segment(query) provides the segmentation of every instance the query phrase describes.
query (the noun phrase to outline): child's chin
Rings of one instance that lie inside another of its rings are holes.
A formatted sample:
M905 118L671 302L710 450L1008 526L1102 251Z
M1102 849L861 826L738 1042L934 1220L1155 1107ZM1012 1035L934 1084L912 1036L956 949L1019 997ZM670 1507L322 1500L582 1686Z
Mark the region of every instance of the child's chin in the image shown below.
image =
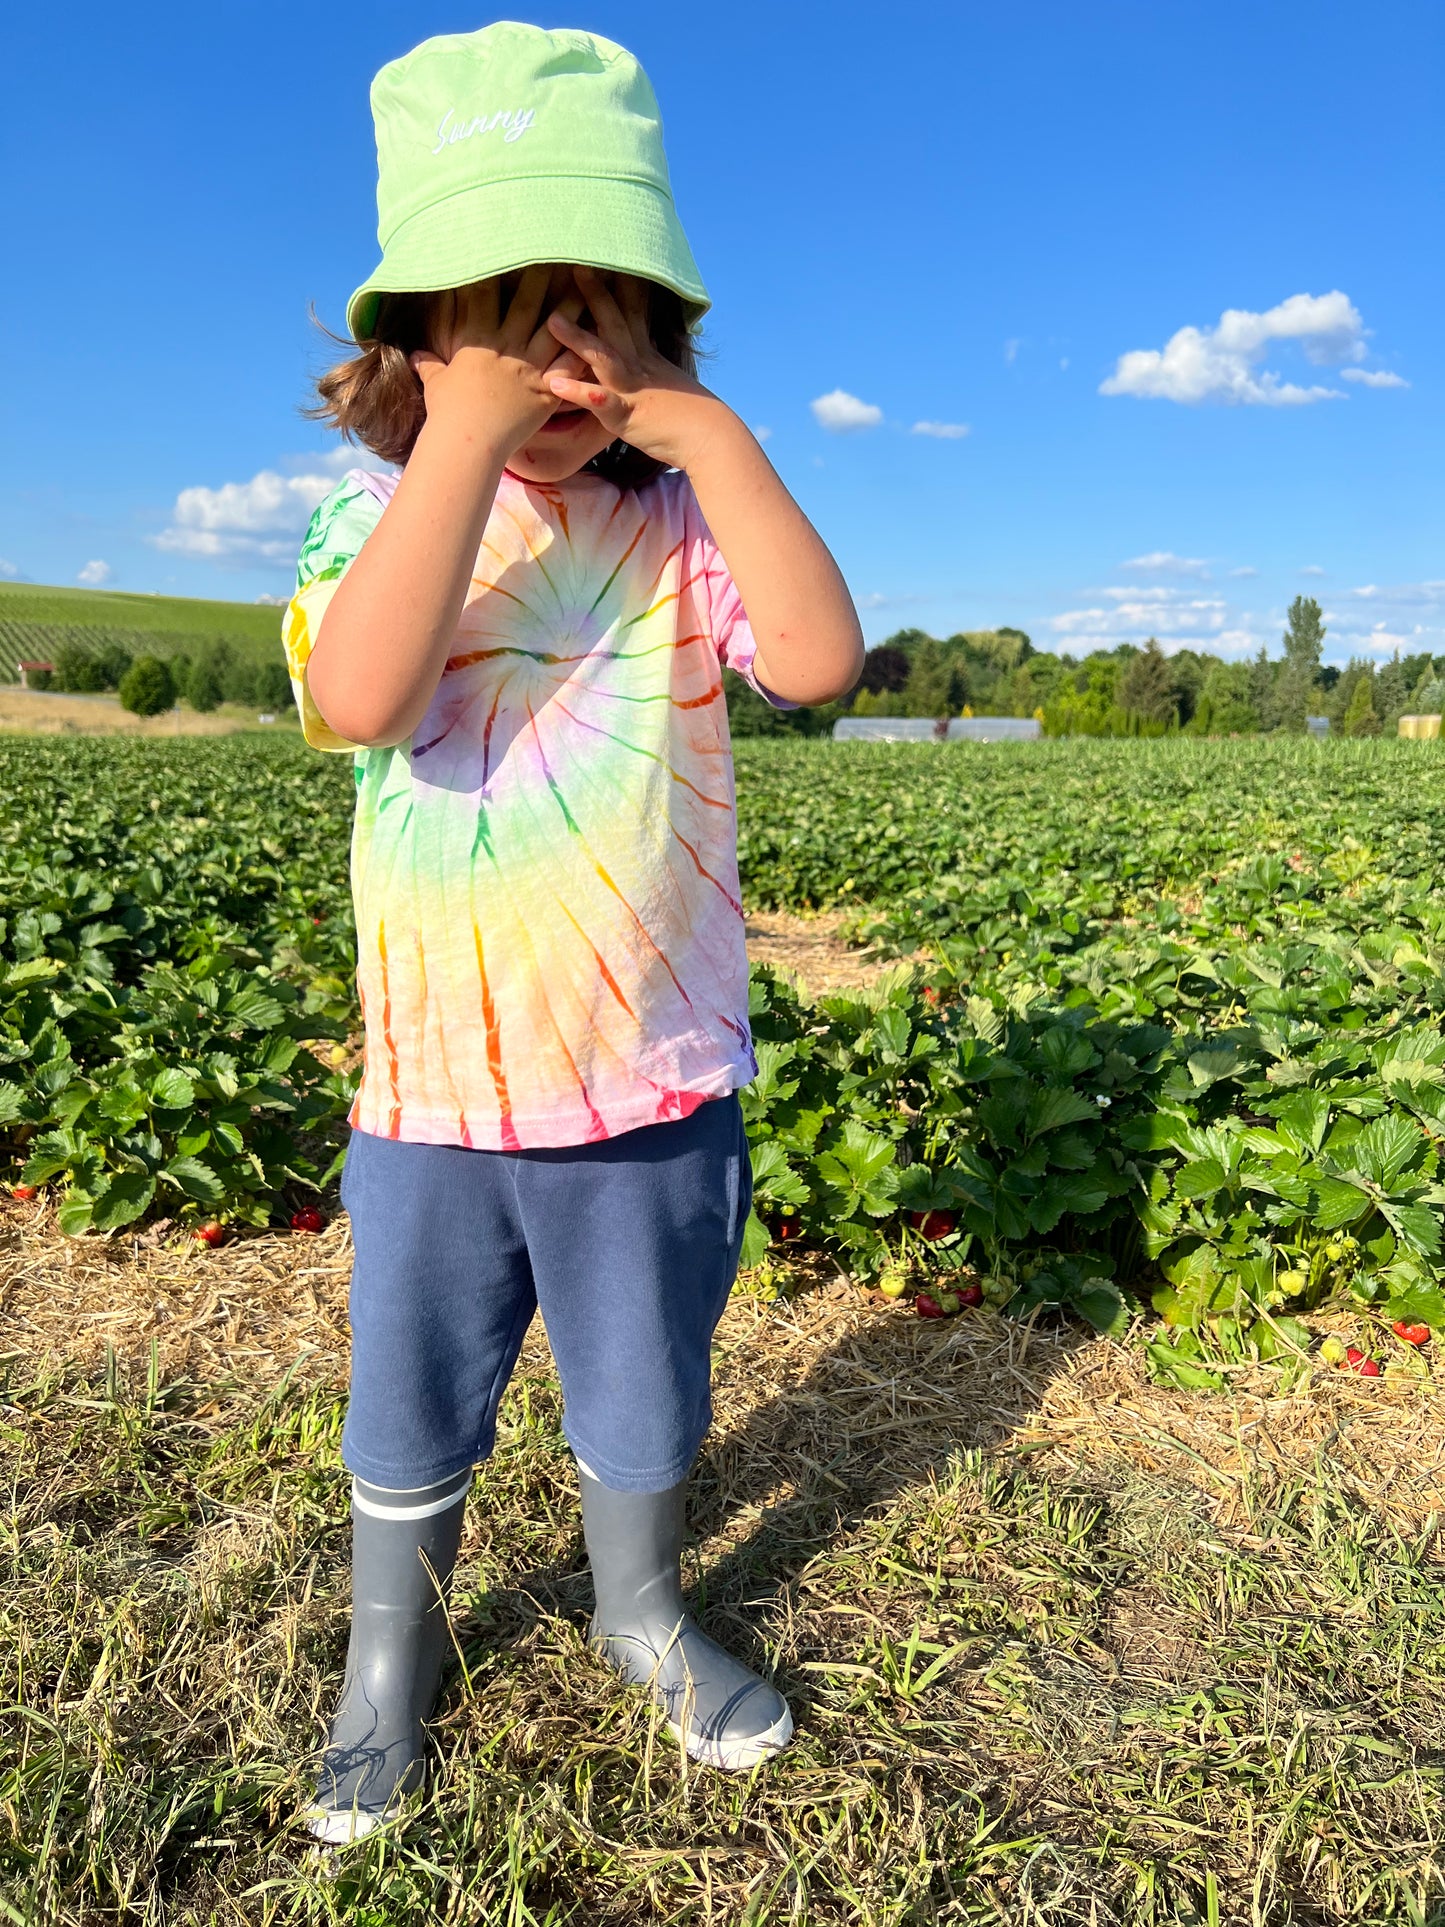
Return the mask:
M506 466L526 480L542 482L555 482L567 479L580 472L598 451L591 447L569 448L560 445L554 448L543 445L530 445L510 460Z

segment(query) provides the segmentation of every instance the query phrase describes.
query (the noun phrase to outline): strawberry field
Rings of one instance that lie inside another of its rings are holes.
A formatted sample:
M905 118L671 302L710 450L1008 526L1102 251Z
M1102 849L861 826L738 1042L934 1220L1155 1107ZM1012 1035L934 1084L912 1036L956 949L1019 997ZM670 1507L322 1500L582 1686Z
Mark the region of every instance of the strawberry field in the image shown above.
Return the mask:
M991 748L753 742L738 745L740 872L750 908L849 906L854 939L899 964L871 993L808 999L783 977L756 970L751 1001L761 1075L745 1096L757 1184L747 1261L783 1243L827 1253L855 1276L950 1307L949 1291L1020 1312L1062 1305L1105 1331L1155 1311L1152 1366L1179 1384L1215 1384L1218 1355L1294 1356L1309 1336L1293 1315L1339 1295L1384 1323L1445 1328L1440 1284L1445 1122L1445 908L1434 885L1445 834L1445 777L1437 744L1252 742L1066 743ZM0 742L0 1128L13 1184L54 1194L63 1231L104 1234L158 1216L182 1230L285 1224L335 1179L355 1073L346 1042L356 1031L347 864L351 766L267 737L176 743Z

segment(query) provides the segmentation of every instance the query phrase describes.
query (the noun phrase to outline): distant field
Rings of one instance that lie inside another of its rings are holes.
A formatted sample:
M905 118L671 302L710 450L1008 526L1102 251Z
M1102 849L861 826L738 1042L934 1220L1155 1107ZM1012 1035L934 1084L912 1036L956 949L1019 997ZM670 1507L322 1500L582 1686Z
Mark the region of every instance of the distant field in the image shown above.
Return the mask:
M74 642L93 649L119 640L133 651L166 656L224 639L240 654L255 659L280 659L281 610L274 606L0 582L0 680L17 681L16 663L23 658L49 660L61 645Z

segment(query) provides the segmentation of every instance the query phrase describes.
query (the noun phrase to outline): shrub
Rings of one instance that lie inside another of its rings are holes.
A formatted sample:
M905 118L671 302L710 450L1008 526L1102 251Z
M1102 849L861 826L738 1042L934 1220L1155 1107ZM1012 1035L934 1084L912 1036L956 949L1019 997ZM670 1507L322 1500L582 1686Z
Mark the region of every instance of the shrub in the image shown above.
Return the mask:
M69 642L63 644L55 651L54 685L58 690L68 693L100 693L106 688L101 667L95 655L81 644Z
M154 715L169 709L175 702L176 693L169 665L157 657L144 654L134 662L122 680L119 693L122 705L130 712L142 716Z
M286 709L292 701L292 694L289 673L284 662L270 661L259 666L255 673L255 700L260 709L277 711Z
M103 689L118 689L133 661L131 652L121 641L107 641L95 650L94 659Z
M199 713L208 713L215 710L223 698L222 682L210 657L202 656L191 667L182 687L191 707Z

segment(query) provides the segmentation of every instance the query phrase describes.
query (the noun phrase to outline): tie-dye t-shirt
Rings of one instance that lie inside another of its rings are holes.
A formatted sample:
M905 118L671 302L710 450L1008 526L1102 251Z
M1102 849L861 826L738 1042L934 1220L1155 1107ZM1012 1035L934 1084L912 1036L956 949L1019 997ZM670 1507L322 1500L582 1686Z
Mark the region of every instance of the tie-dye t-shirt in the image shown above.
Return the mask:
M584 474L555 487L503 475L440 684L412 739L395 747L357 747L328 728L305 685L310 650L334 590L388 503L397 478L352 469L317 509L303 544L283 637L306 740L318 749L355 751L356 809L351 855L366 1063L349 1121L364 1132L400 1140L506 1150L591 1142L690 1111L757 1074L747 1022L748 980L736 856L734 787L721 664L752 680L753 639L739 599L684 474L667 473L634 492Z

